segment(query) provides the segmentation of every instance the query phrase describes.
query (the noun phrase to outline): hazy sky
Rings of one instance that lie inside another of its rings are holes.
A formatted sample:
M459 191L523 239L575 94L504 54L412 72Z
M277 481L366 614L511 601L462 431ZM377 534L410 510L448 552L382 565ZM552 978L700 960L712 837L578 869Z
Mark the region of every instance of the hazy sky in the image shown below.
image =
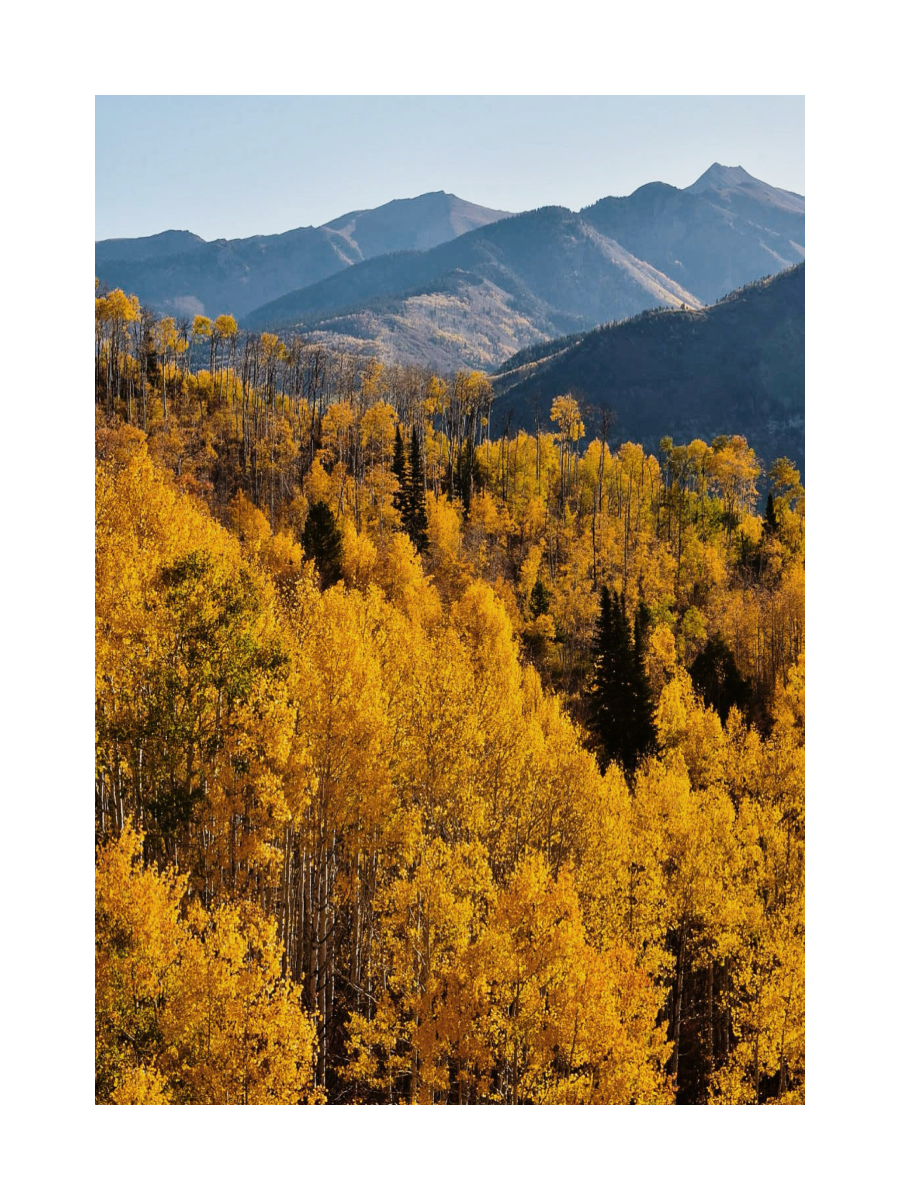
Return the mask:
M576 210L605 195L625 195L646 182L660 180L682 188L692 182L714 161L739 166L771 184L804 194L804 97L155 97L96 97L96 238L142 236L171 228L191 230L207 239L279 232L303 225L320 225L352 209L374 207L396 198L443 190L489 207L518 211L556 203Z

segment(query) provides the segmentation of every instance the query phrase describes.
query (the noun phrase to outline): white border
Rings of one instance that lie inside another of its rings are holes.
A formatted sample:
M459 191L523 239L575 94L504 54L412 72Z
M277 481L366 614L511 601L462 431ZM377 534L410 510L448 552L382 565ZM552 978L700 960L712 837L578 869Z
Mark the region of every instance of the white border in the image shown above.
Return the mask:
M316 11L288 4L191 10L168 3L136 9L38 10L9 29L13 73L7 77L6 231L11 257L3 302L13 366L4 373L7 561L4 614L13 667L6 677L6 847L8 1102L16 1111L9 1175L12 1194L56 1195L62 1187L129 1196L260 1193L275 1182L301 1193L320 1186L335 1195L405 1191L484 1196L625 1190L639 1196L804 1194L823 1184L862 1195L883 1195L889 1165L888 1102L896 1051L886 1012L897 935L884 927L898 786L883 761L896 707L890 657L894 619L894 542L884 525L893 501L895 376L885 371L884 352L894 342L890 287L895 269L889 40L867 21L872 5L858 5L831 33L827 11L771 2L727 11L719 4L643 3L628 14L582 3L529 9L469 0L450 7L349 3ZM811 269L808 363L810 850L809 891L809 1103L805 1109L668 1111L652 1110L495 1110L479 1119L426 1110L244 1110L93 1109L91 1090L92 978L85 952L91 936L90 860L91 698L92 523L89 304L94 94L274 91L328 94L681 94L807 94Z

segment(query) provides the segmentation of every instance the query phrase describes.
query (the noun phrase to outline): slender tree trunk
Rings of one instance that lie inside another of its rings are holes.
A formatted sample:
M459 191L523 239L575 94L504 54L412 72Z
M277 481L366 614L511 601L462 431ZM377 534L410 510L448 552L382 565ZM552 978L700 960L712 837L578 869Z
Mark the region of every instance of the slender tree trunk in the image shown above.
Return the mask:
M672 1071L677 1095L678 1084L682 1003L684 967L685 935L685 919L682 918L680 929L677 965L674 1019L674 1046L672 1060Z

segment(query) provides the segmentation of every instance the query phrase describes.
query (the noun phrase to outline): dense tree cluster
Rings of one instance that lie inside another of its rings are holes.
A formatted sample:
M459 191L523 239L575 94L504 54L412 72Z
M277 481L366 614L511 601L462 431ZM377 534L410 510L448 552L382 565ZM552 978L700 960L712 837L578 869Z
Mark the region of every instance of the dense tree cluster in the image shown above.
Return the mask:
M789 462L769 468L773 520L756 515L760 465L741 437L659 448L586 446L575 399L554 400L551 432L489 439L490 389L483 376L462 374L451 380L248 337L224 319L179 327L144 315L135 299L113 295L97 300L97 1097L113 1103L801 1103L804 1083L803 488Z

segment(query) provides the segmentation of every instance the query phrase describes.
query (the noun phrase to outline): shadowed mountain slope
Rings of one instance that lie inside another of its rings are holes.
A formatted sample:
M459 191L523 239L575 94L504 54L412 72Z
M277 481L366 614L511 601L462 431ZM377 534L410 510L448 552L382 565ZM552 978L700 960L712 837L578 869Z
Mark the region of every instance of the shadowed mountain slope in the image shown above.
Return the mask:
M599 409L605 405L617 414L611 437L615 445L631 439L653 449L666 433L677 441L712 437L739 430L767 462L784 454L803 468L805 396L805 266L801 264L770 279L747 286L713 306L697 311L650 311L619 324L533 347L503 364L494 376L496 424L505 424L507 414L512 413L511 428L549 427L549 408L554 397L571 391L582 401L588 438L597 435Z

